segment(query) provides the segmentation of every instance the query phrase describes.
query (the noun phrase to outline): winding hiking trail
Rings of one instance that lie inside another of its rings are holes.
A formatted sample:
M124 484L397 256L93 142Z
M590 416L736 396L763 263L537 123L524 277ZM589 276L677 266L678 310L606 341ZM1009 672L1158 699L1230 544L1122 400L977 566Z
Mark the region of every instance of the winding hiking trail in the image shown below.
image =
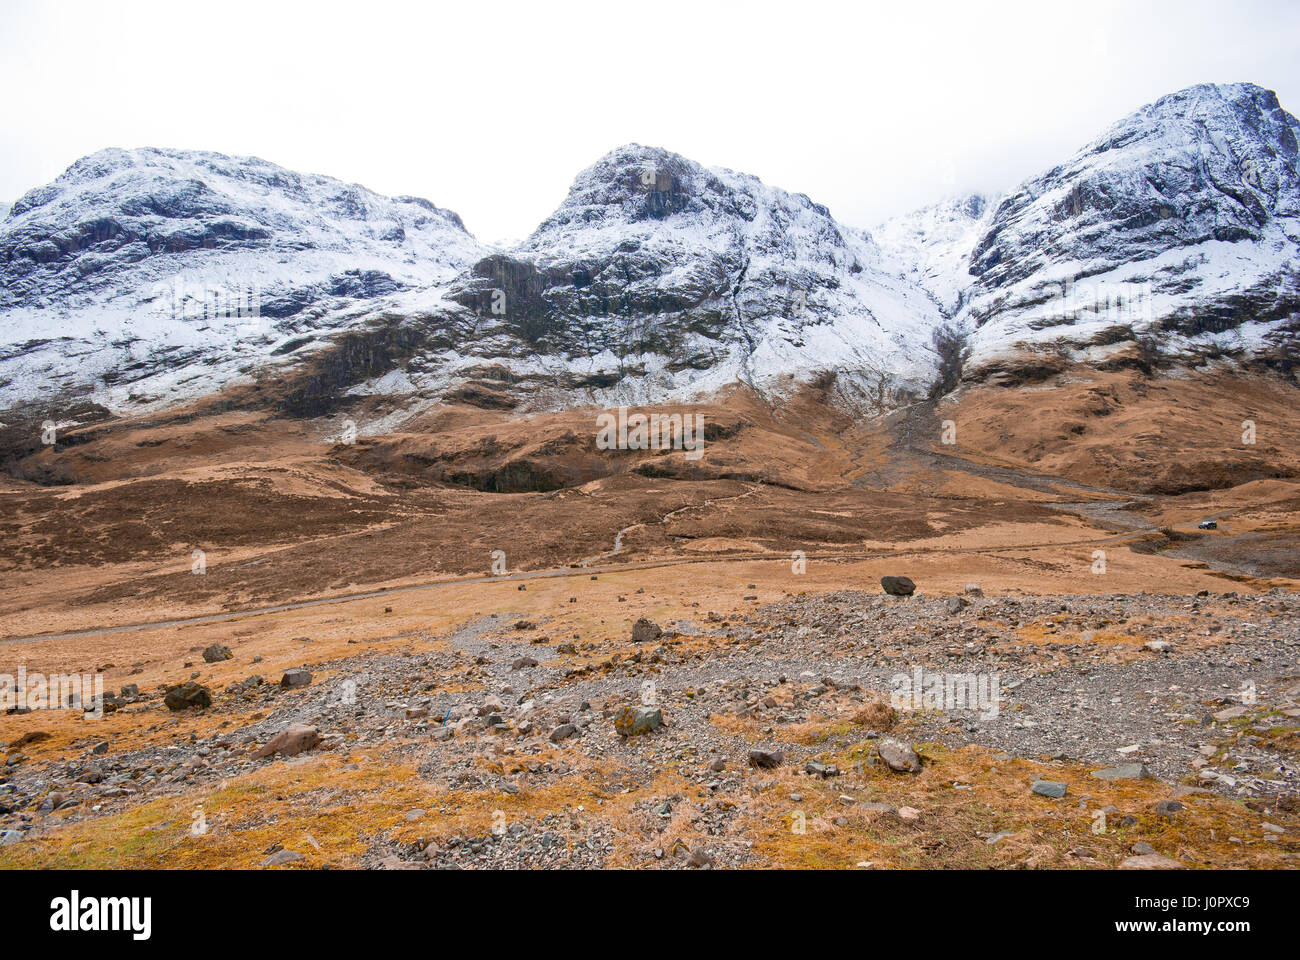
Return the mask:
M751 487L746 493L728 497L707 499L698 504L690 504L676 509L661 516L653 525L667 524L673 517L691 510L706 508L714 504L735 501L747 498L758 492L762 486L761 482ZM591 564L617 555L623 551L623 537L634 530L648 527L653 524L647 520L621 528L616 535L612 549L577 562L574 566L586 568Z
M734 554L668 558L584 567L575 564L567 567L493 575L449 579L389 588L383 588L206 615L87 629L53 634L0 638L0 645L28 643L107 635L135 631L204 624L419 591L474 584L588 576L592 573L611 573L705 563L758 562L762 561L790 563L789 555L766 553ZM806 560L872 560L925 555L963 555L992 554L1035 549L1084 547L1119 543L1145 536L1144 532L1125 532L1105 537L1071 541L1055 541L1009 544L987 547L922 548L867 552L808 552Z

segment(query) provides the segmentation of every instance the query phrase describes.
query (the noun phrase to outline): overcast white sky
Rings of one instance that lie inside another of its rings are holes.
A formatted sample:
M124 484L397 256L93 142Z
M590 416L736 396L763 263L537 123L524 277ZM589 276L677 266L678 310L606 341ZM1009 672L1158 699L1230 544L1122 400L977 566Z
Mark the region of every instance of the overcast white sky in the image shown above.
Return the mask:
M0 202L52 179L77 158L106 146L166 146L255 155L297 170L328 174L390 194L416 194L459 212L476 236L491 241L524 236L559 203L576 173L616 145L631 141L665 147L702 162L742 170L826 204L844 222L863 227L959 190L1003 189L1056 163L1119 117L1167 92L1198 82L1249 80L1276 90L1287 109L1300 113L1300 3L1288 2L920 3L722 2L662 0L579 2L341 3L28 2L0 0Z

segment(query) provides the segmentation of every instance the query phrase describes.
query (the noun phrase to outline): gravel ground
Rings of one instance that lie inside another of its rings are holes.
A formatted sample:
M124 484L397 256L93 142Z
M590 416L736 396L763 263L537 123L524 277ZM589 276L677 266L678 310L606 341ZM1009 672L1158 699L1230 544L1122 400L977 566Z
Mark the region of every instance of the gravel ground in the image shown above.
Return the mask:
M405 648L315 664L303 643L307 668L324 677L301 689L281 689L278 675L215 690L213 710L259 708L266 716L250 725L158 749L117 746L61 763L37 765L13 748L0 781L0 842L15 843L40 832L52 806L69 811L62 822L107 815L147 799L203 790L281 759L253 759L250 751L296 722L317 728L320 751L381 746L437 787L508 794L545 788L601 762L619 770L623 790L645 784L670 767L693 783L693 828L717 841L695 851L670 844L675 798L636 803L633 813L644 835L666 837L651 856L667 865L743 866L751 860L738 818L744 799L762 786L763 770L751 770L747 752L758 745L799 766L829 746L807 746L806 724L843 725L828 745L848 745L880 735L847 719L870 702L899 695L901 678L971 676L992 695L975 710L921 699L904 724L912 743L975 744L1016 757L1080 762L1101 768L1137 762L1162 781L1293 809L1300 787L1295 758L1300 696L1300 598L1276 592L1262 595L1167 596L1117 595L891 598L865 591L793 596L730 619L711 613L659 624L663 635L643 643L600 643L549 635L547 622L531 623L510 612L478 619L441 638L419 634L394 639ZM453 836L413 844L374 834L366 866L601 866L608 863L616 841L611 825L591 811L556 810L476 836ZM643 736L621 737L612 723L619 706L649 702L662 713L663 726ZM125 708L152 724L166 718L160 692L148 692ZM518 772L492 773L482 759L505 755L521 761Z

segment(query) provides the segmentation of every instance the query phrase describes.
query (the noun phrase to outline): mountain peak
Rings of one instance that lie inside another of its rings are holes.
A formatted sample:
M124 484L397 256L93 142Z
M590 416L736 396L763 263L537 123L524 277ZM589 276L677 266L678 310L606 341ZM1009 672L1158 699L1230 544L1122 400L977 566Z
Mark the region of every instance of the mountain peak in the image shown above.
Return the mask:
M158 148L109 148L79 159L52 182L25 193L0 224L0 361L13 375L0 375L0 400L27 399L30 394L108 387L113 400L150 395L136 381L158 376L208 383L314 341L319 330L344 322L335 311L445 283L487 252L465 230L459 217L417 197L390 198L329 177L294 172L257 158ZM256 297L258 322L251 325L243 308L230 317L213 302L249 304ZM49 337L53 327L67 343ZM190 362L199 373L183 373Z
M1114 351L1112 345L1154 335L1172 352L1233 349L1249 355L1275 333L1263 325L1293 316L1300 305L1287 278L1300 269L1300 177L1295 164L1300 123L1280 106L1274 93L1252 84L1201 84L1165 96L1121 120L1063 164L1023 183L998 206L971 255L967 316L975 328L975 362L1033 344L1073 344L1081 358ZM1114 310L1116 299L1129 303L1130 309Z

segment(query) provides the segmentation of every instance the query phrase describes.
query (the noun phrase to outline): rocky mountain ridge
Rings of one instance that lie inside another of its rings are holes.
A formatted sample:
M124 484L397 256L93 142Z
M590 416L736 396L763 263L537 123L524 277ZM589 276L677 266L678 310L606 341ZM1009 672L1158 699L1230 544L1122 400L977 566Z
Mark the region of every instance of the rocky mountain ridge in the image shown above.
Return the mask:
M169 150L100 151L15 202L0 226L0 410L53 398L91 400L118 411L163 406L271 375L283 379L280 403L293 412L312 415L352 398L380 395L409 406L449 399L521 410L701 399L737 382L775 399L809 382L832 387L857 413L875 414L923 394L950 363L935 350L934 331L947 327L966 338L965 378L1023 382L1067 364L1264 363L1290 370L1300 319L1300 126L1270 92L1249 84L1201 85L1164 97L1121 121L1066 162L999 196L953 198L866 231L839 224L824 205L727 169L709 169L669 151L632 144L617 148L578 175L562 205L525 240L505 250L478 243L455 214L413 197L389 198L325 177L298 174L256 159Z
M80 160L54 181L16 200L0 227L0 409L40 395L88 395L115 407L131 407L214 390L272 358L292 352L321 333L350 325L359 307L383 298L423 291L444 283L484 253L456 214L414 197L388 198L328 177L300 174L257 159L191 151L108 149Z
M962 198L892 221L876 232L879 239L944 304L969 340L968 377L984 377L1033 356L1033 367L1048 374L1055 362L1188 364L1257 362L1291 370L1300 322L1300 173L1296 172L1300 122L1281 107L1275 94L1251 84L1202 85L1168 95L1126 117L1061 165L1027 181L975 217L979 198Z
M767 392L832 371L863 390L923 392L934 364L928 331L942 318L930 300L917 286L885 272L881 252L866 234L838 224L825 207L804 196L768 186L752 176L702 166L665 150L629 145L613 151L578 176L561 207L518 247L480 260L448 295L483 318L490 333L500 331L560 374L579 375L597 386L595 400L683 398L740 381Z

